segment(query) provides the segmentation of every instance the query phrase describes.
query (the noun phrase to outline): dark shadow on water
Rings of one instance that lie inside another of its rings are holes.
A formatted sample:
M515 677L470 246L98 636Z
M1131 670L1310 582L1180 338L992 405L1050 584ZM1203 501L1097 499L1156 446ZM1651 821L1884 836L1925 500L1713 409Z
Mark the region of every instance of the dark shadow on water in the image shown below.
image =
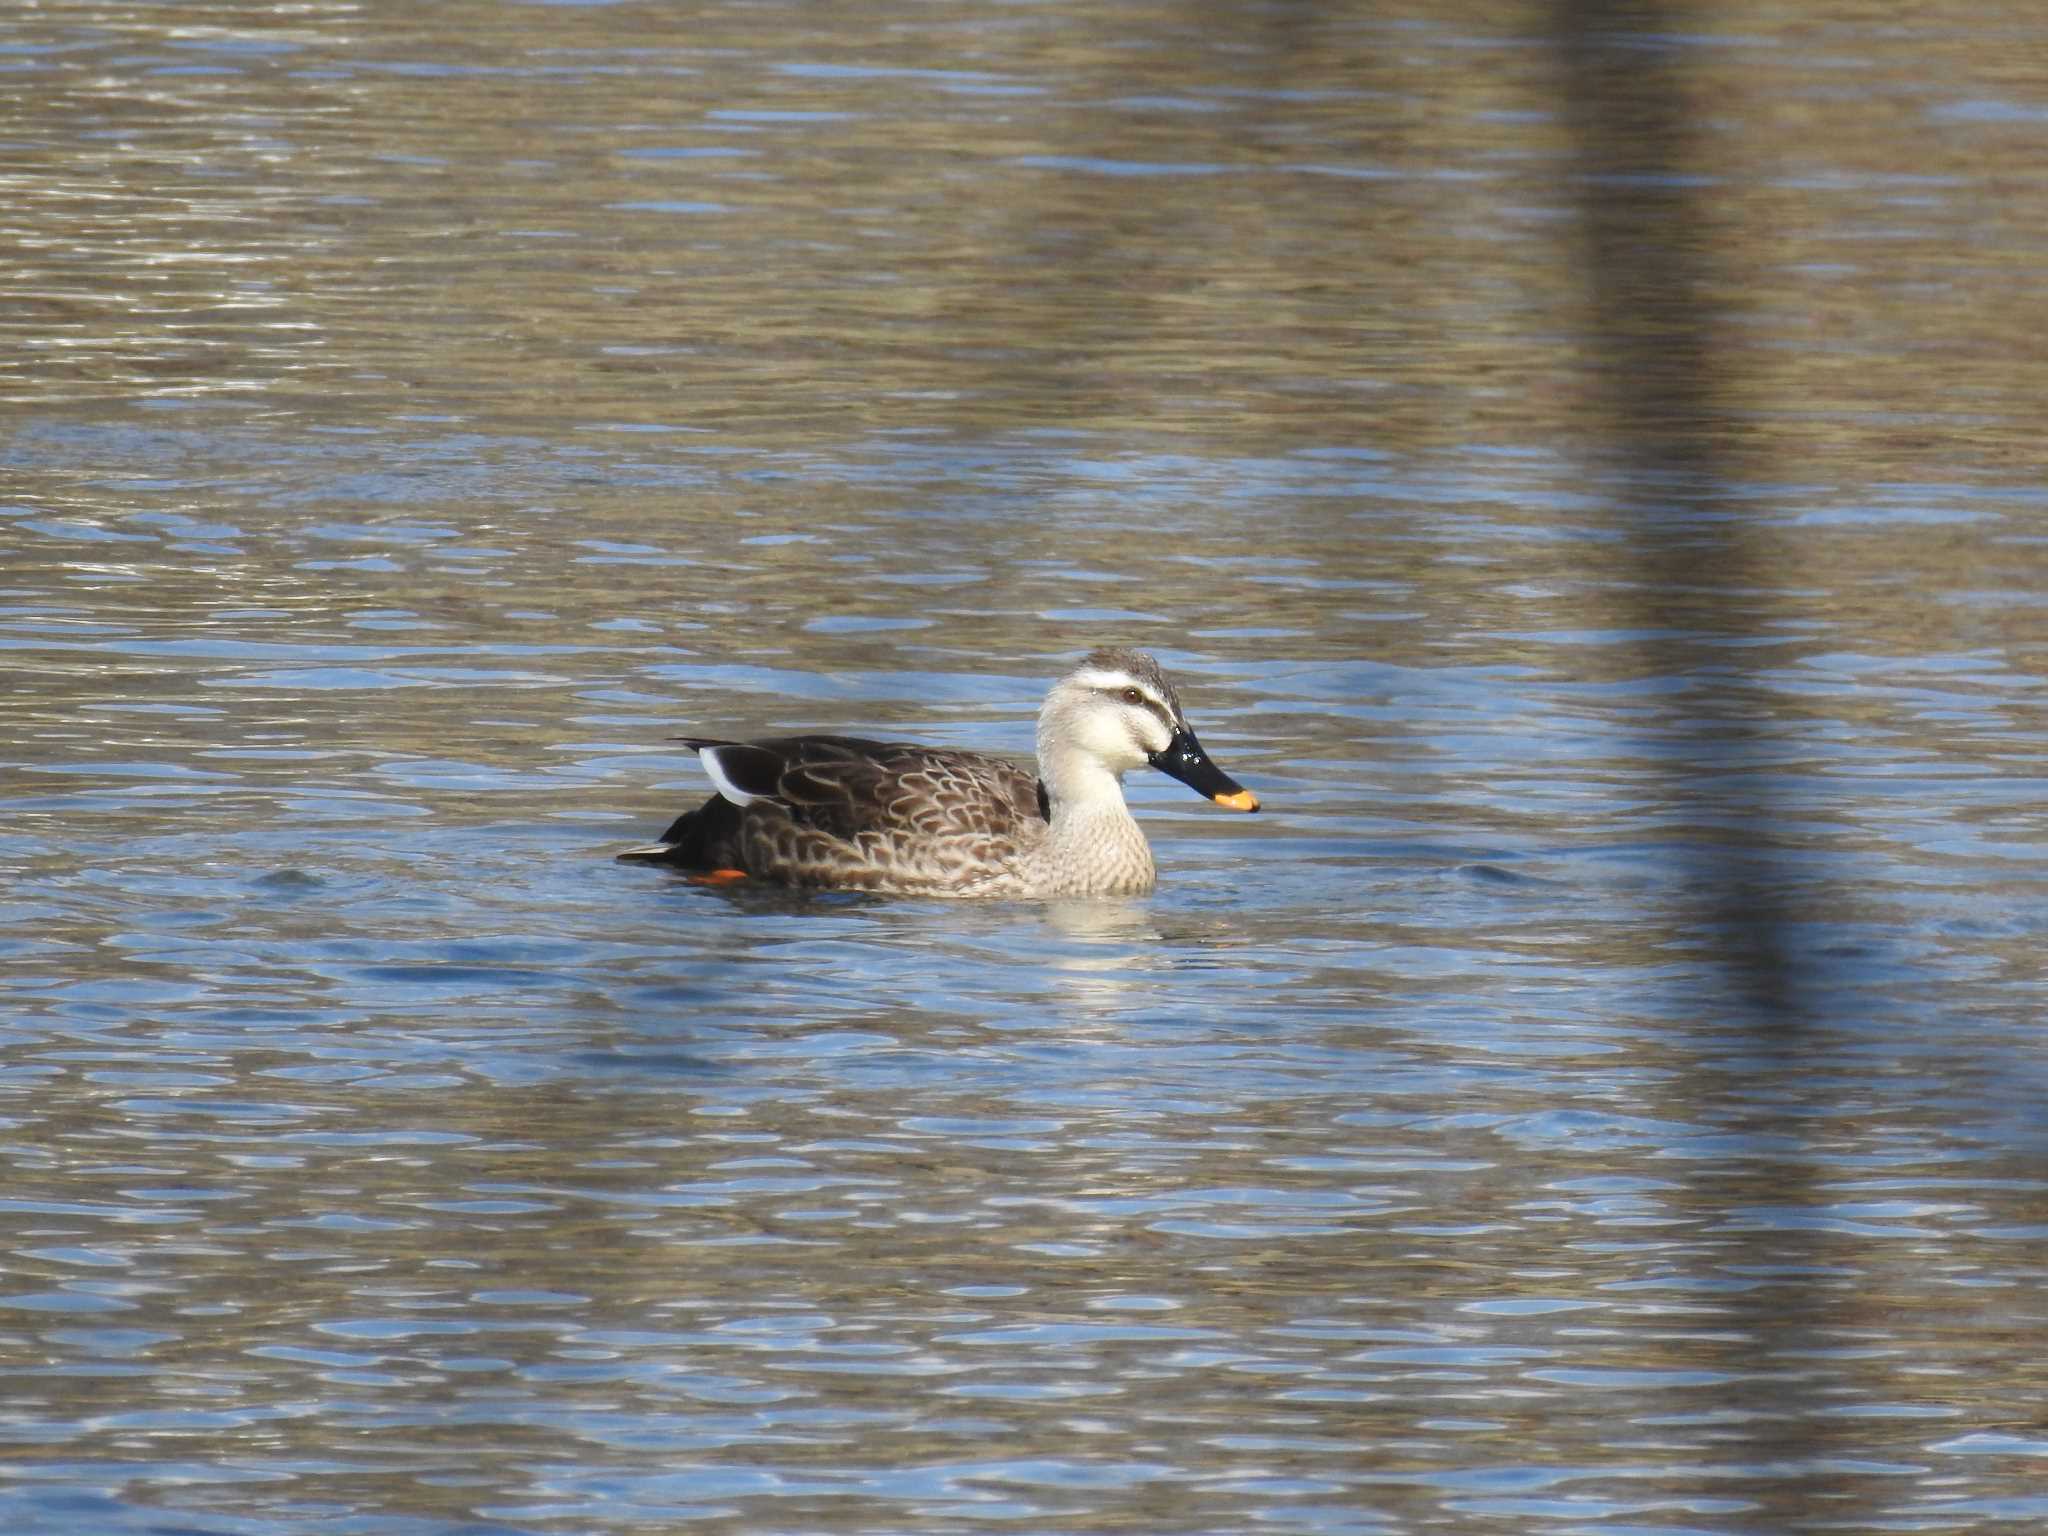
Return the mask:
M1637 571L1626 622L1652 634L1639 645L1644 674L1688 679L1667 721L1673 805L1681 808L1694 799L1694 787L1755 766L1757 734L1766 719L1736 651L1719 642L1756 632L1773 611L1765 594L1773 583L1730 489L1741 472L1734 426L1725 410L1713 337L1723 319L1710 295L1711 238L1704 226L1693 126L1685 113L1679 49L1642 41L1678 25L1653 5L1567 0L1560 8L1567 102L1576 130L1580 211L1587 238L1594 324L1589 338L1604 387L1608 458ZM1760 795L1742 807L1746 822L1739 836L1692 842L1698 917L1720 935L1717 960L1772 1032L1796 1026L1803 1010L1798 981L1782 938L1791 912L1781 887L1757 877L1755 853L1773 844L1780 811Z
M650 882L661 887L660 897L664 900L723 904L734 912L756 917L782 916L812 918L879 909L902 904L903 898L864 892L799 890L753 881L708 883L671 868L644 865L639 872Z
M1624 0L1561 0L1554 15L1592 300L1591 351L1600 373L1607 455L1636 571L1629 612L1614 619L1664 637L1643 645L1642 674L1687 679L1664 720L1667 813L1691 830L1682 881L1692 907L1680 920L1706 946L1722 992L1697 998L1697 1036L1747 1035L1744 1068L1723 1073L1726 1051L1691 1050L1692 1071L1674 1080L1672 1113L1718 1120L1753 1146L1792 1147L1791 1156L1734 1159L1695 1174L1691 1202L1718 1247L1738 1207L1755 1202L1809 1209L1819 1201L1797 1085L1816 1068L1809 986L1787 942L1801 902L1771 867L1786 815L1760 787L1730 804L1727 777L1753 769L1764 713L1730 638L1760 628L1773 579L1731 489L1742 475L1739 425L1724 407L1727 383L1715 342L1726 320L1715 300L1708 154L1686 77L1688 10ZM1818 1242L1802 1232L1744 1231L1732 1237L1719 1268L1775 1277L1732 1301L1724 1365L1735 1378L1727 1394L1749 1427L1732 1433L1726 1461L1749 1469L1788 1468L1754 1494L1781 1524L1811 1514L1815 1460L1833 1448L1815 1392L1800 1390L1801 1364L1843 1318L1843 1292L1823 1293Z

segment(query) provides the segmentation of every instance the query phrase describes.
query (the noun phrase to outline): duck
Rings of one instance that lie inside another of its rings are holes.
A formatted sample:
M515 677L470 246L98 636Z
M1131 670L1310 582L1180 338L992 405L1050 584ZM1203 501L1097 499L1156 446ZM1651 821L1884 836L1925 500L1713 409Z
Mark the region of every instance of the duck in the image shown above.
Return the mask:
M1156 887L1156 869L1146 837L1124 799L1123 774L1149 764L1225 809L1256 813L1260 801L1211 761L1189 724L1172 681L1152 654L1130 648L1094 649L1051 685L1037 719L1037 772L1003 757L963 750L822 733L739 742L692 736L675 738L696 752L716 794L677 818L656 842L617 854L618 859L670 866L705 884L740 884L960 898L1054 898L1146 895Z

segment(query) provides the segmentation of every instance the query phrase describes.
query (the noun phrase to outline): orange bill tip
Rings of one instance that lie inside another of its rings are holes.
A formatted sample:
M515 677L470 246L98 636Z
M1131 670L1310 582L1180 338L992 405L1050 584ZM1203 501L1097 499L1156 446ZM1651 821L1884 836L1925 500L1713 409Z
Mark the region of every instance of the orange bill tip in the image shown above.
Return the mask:
M1229 809L1245 812L1257 812L1260 808L1260 802L1251 791L1240 788L1232 793L1220 793L1213 796L1214 802Z

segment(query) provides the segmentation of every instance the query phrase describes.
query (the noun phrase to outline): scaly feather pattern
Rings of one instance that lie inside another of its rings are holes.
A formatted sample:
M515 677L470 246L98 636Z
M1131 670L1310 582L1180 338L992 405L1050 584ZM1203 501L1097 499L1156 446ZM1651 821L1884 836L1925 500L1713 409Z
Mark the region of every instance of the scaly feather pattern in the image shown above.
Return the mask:
M973 752L831 735L783 737L744 743L697 737L679 738L699 753L721 793L675 820L657 844L620 855L728 878L738 875L787 886L959 896L1113 895L1149 892L1156 878L1149 850L1121 795L1120 773L1148 760L1226 805L1255 810L1257 802L1211 765L1187 727L1171 685L1153 659L1139 652L1097 651L1055 685L1040 719L1041 778L1008 760Z

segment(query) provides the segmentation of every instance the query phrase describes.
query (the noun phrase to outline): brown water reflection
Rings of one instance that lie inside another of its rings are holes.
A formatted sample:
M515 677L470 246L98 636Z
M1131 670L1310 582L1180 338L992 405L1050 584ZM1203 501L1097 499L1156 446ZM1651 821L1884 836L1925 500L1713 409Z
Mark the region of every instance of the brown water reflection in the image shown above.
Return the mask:
M546 423L645 421L775 437L1076 422L1113 431L1176 429L1267 448L1349 439L1400 450L1487 440L1588 443L1599 435L1587 405L1670 378L1714 378L1713 409L1679 408L1671 428L1740 444L1760 475L1897 477L1956 460L1943 445L1966 430L1971 468L2027 458L2042 363L2029 346L2033 121L2003 69L2008 40L2036 24L2024 5L1919 13L1911 27L1867 28L1853 8L1671 7L1665 44L1645 13L1498 5L1437 7L1424 22L1361 7L1051 6L1006 16L928 5L794 19L749 8L449 5L321 15L222 5L161 6L111 27L96 7L53 6L18 56L6 229L24 298L11 315L6 386L28 400L120 399L140 389L239 397L303 417L453 409ZM1596 174L1658 178L1674 242L1582 217L1589 158ZM1677 293L1704 302L1710 337L1678 313L1629 358L1606 355L1611 285L1636 282L1659 310ZM1709 370L1644 368L1658 351ZM1575 108L1603 101L1597 131Z
M2034 480L2042 106L2021 65L2042 29L2030 8L1534 6L547 6L42 5L16 19L0 125L0 228L18 301L3 311L5 806L0 1526L272 1534L337 1519L383 1536L598 1529L1518 1530L2021 1529L2041 1519L2039 1106L2041 494ZM1108 639L1156 645L1269 815L1228 825L1168 785L1132 783L1166 871L1153 902L998 911L693 892L607 862L703 787L665 733L831 725L1017 751L1058 658ZM1803 1007L1765 1028L1729 997L1730 954L1798 976Z

